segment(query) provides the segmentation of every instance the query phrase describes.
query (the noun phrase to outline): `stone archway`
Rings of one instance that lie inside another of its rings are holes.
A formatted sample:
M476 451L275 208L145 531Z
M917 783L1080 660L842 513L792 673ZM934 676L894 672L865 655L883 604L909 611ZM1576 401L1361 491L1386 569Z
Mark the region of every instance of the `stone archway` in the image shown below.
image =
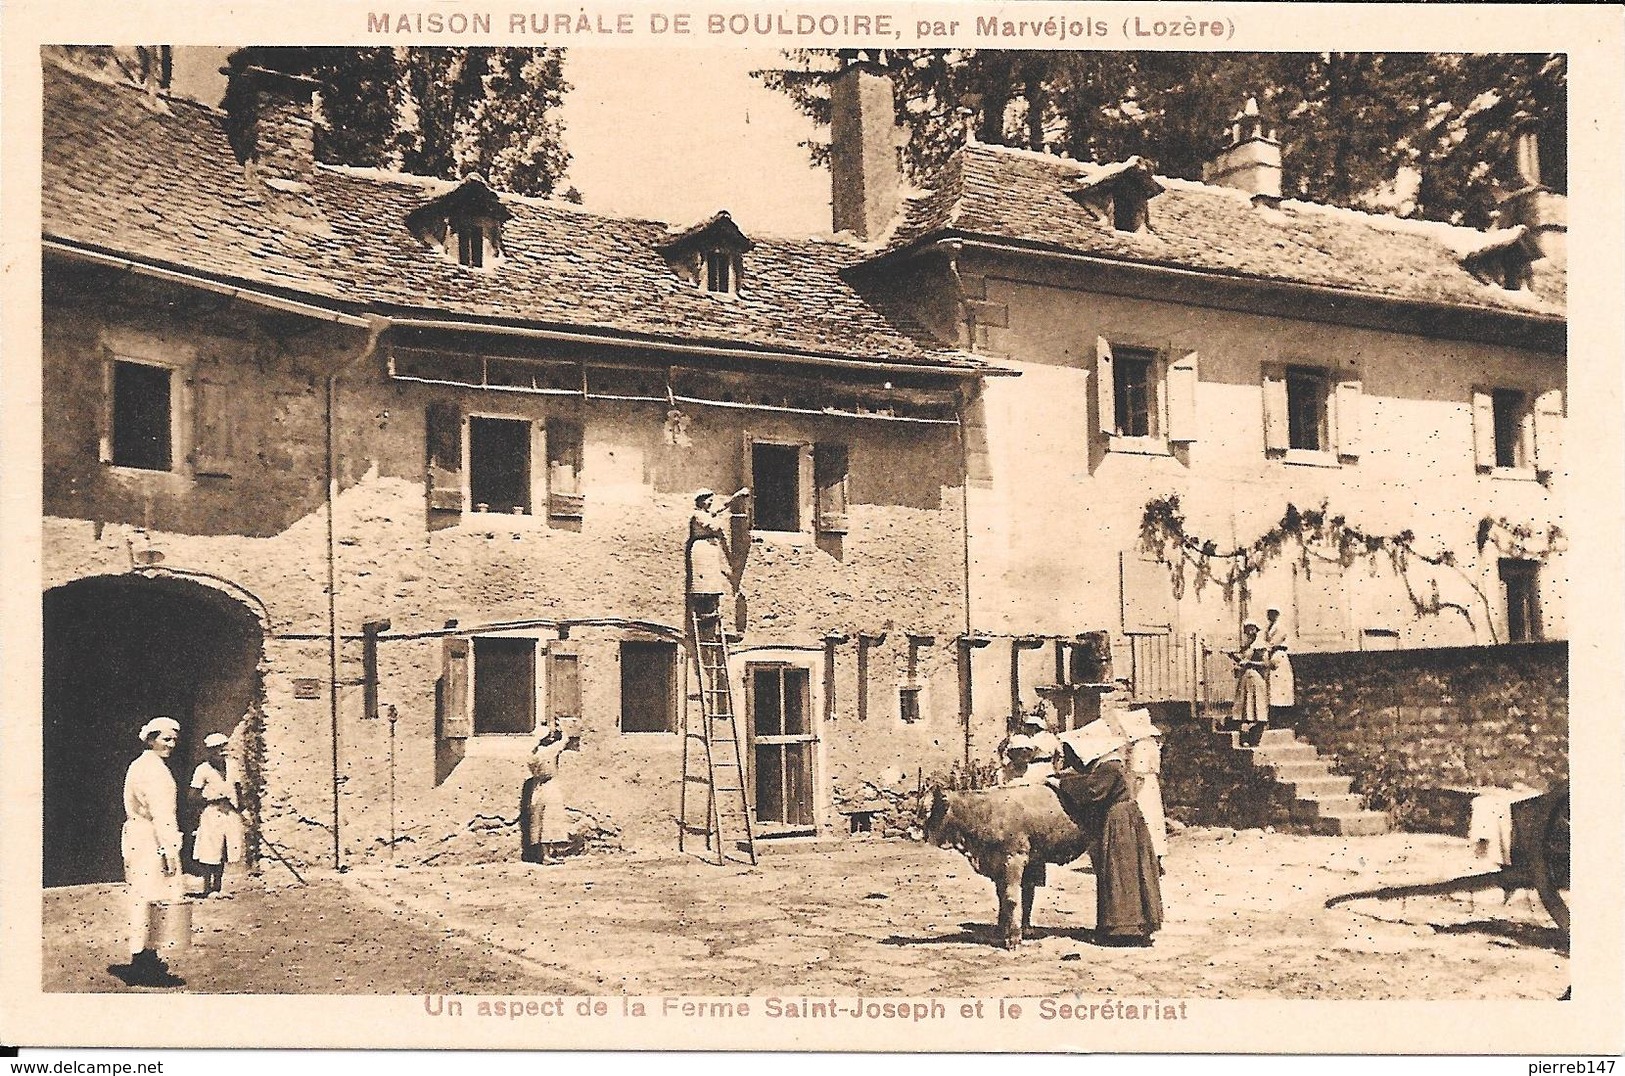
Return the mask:
M231 736L237 760L249 762L244 779L252 785L261 693L259 669L264 629L252 610L222 591L186 579L130 575L83 578L45 592L43 606L43 879L46 886L121 880L120 830L123 822L122 788L125 768L142 750L135 734L153 715L166 714L182 722L182 737L169 766L182 793L181 827L189 826L184 790L203 756L203 737L217 731Z

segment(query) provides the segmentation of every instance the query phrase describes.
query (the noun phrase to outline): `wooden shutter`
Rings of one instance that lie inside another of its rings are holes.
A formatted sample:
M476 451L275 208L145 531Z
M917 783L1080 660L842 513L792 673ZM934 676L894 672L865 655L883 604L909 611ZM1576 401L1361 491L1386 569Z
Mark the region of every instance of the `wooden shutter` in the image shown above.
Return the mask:
M1264 368L1262 383L1263 420L1265 447L1267 451L1285 451L1289 446L1289 424L1286 373L1283 367L1274 366Z
M1538 473L1555 475L1561 470L1562 458L1563 392L1557 388L1540 393L1536 398L1534 409L1535 442L1534 449L1535 467Z
M460 512L464 510L463 473L463 416L456 404L437 402L429 406L426 418L426 438L428 455L427 478L430 510Z
M583 451L583 428L579 423L559 420L550 420L546 432L547 490L549 515L553 518L580 519L584 516L584 497L581 485L581 471Z
M470 642L467 638L448 637L443 640L443 665L440 701L441 705L440 720L441 737L445 739L467 739L472 733L470 678Z
M1346 645L1348 637L1348 620L1344 573L1341 563L1314 559L1306 568L1302 563L1294 565L1294 599L1298 642L1308 646L1332 650Z
M848 529L848 450L845 444L819 443L814 447L814 467L817 490L816 525L818 531L828 533L846 533Z
M115 361L109 358L102 362L102 397L98 415L99 461L104 464L112 464L114 456L113 449L114 380Z
M1174 623L1174 606L1170 568L1160 561L1148 560L1133 552L1120 553L1121 604L1123 631L1135 633L1164 633L1172 630Z
M798 447L797 460L798 529L802 531L813 531L816 527L816 484L814 450L814 444L805 442Z
M1196 398L1199 381L1198 366L1198 353L1193 350L1169 365L1167 377L1168 407L1168 441L1192 443L1198 439L1197 410Z
M1492 471L1496 462L1495 419L1493 396L1489 390L1475 388L1472 393L1473 438L1475 466L1480 471Z
M736 526L734 536L737 540L742 535L748 544L749 533L754 527L754 509L756 498L756 477L754 467L754 450L755 438L753 434L747 431L742 436L742 458L740 474L740 487L748 487L751 491L751 497L742 500L743 511L740 511L741 503L737 501L734 506ZM732 491L718 490L716 494L719 498ZM735 548L736 554L740 547L736 541Z
M580 719L582 708L579 674L579 661L577 655L550 653L548 657L547 674L548 711L554 719Z
M1096 346L1097 365L1096 370L1096 398L1099 430L1103 433L1113 436L1117 431L1115 408L1115 381L1112 348L1109 342L1102 337L1097 337Z
M236 425L226 385L198 376L191 382L192 406L192 464L196 475L229 476L236 453Z
M1357 379L1338 382L1335 391L1335 404L1334 417L1337 454L1342 457L1358 457L1361 452L1363 435L1364 415L1363 383Z

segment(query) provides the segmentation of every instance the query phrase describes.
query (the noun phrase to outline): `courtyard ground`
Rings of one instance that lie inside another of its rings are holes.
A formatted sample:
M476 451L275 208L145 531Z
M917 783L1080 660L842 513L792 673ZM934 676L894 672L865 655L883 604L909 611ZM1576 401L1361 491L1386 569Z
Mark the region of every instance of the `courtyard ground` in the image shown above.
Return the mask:
M546 867L519 863L317 873L302 887L273 863L229 900L208 900L195 908L195 945L172 961L191 991L213 993L419 994L440 993L1043 995L1099 989L1159 997L1404 999L1557 998L1569 984L1564 941L1532 893L1413 898L1322 906L1333 895L1383 886L1437 881L1485 870L1463 840L1415 833L1345 839L1195 828L1172 837L1164 882L1167 924L1151 949L1104 948L1092 941L1095 884L1087 870L1052 867L1034 910L1035 936L1014 953L993 945L994 889L955 852L903 841L845 841L773 848L755 868L669 854L584 856ZM50 992L126 991L105 969L121 957L122 886L49 889L44 898L44 989Z

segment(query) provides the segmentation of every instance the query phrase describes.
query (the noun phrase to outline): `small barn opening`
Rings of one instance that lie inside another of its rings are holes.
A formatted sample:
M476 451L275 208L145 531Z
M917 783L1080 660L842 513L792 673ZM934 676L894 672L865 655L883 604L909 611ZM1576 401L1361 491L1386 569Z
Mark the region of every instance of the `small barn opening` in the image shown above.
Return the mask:
M128 575L85 578L45 592L43 603L43 881L47 887L122 880L120 833L124 818L122 793L125 770L143 749L136 735L143 722L162 713L182 723L180 743L168 763L182 796L180 822L183 832L196 823L186 808L185 789L204 755L203 738L214 731L233 737L229 752L252 801L258 785L257 720L261 705L259 665L264 636L258 619L247 606L218 590L188 579Z

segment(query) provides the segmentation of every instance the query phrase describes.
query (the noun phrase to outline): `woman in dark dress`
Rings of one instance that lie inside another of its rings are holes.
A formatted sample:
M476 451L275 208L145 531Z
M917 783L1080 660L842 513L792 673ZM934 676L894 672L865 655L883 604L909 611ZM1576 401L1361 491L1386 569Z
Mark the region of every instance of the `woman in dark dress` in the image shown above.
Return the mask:
M1050 778L1067 810L1087 833L1100 833L1089 849L1096 879L1097 895L1096 937L1102 944L1148 946L1163 920L1158 863L1148 828L1133 795L1125 766L1114 750L1085 760L1064 735L1063 752L1067 767Z

